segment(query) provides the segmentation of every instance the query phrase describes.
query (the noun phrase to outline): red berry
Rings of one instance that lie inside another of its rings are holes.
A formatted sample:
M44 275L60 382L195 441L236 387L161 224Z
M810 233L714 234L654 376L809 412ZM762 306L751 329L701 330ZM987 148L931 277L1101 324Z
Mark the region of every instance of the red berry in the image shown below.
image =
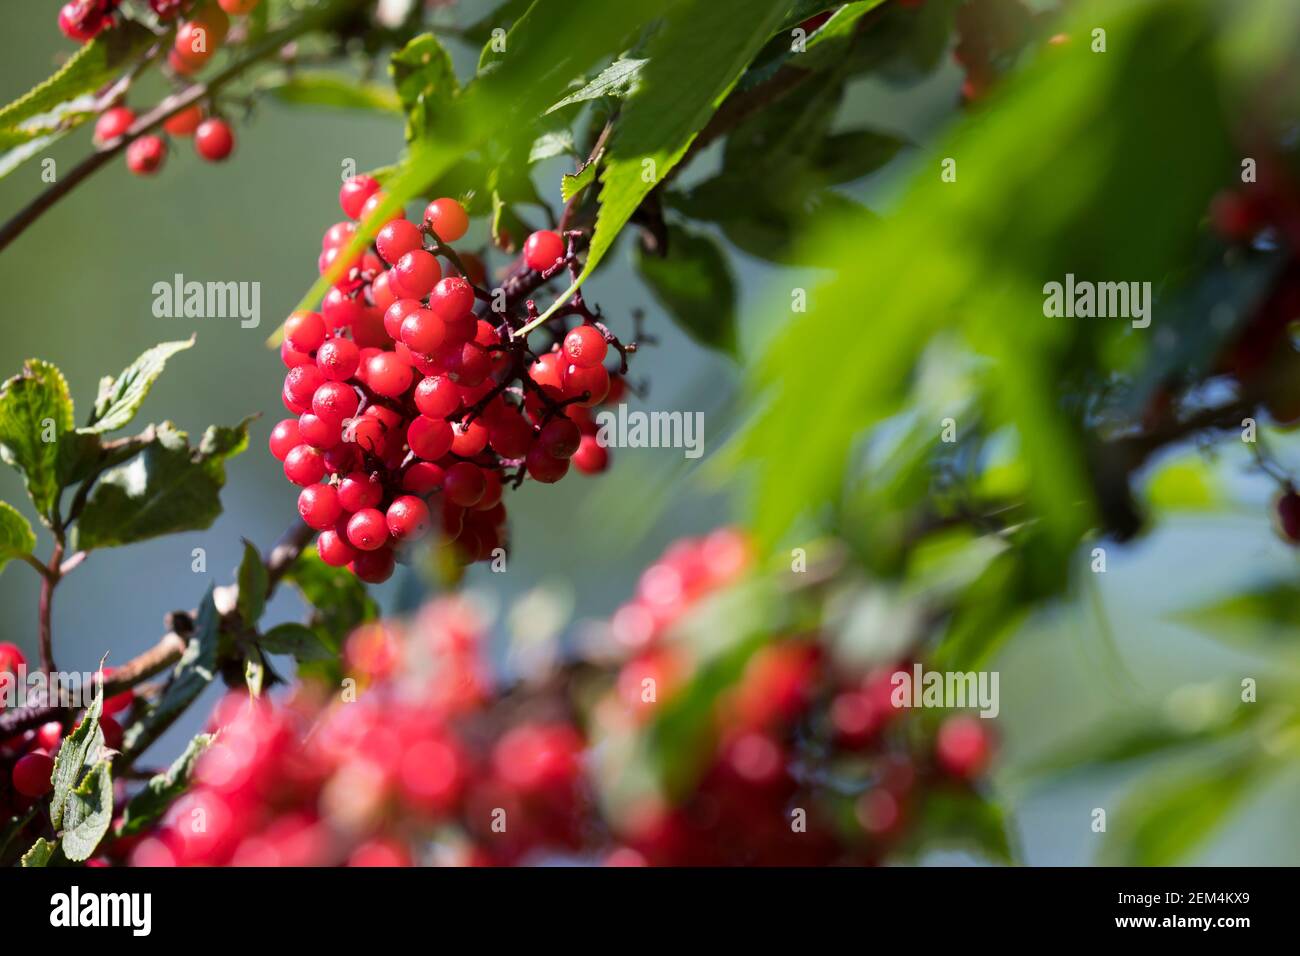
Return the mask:
M404 219L396 219L386 224L377 234L375 243L380 255L387 264L394 265L408 252L422 249L423 236L418 226Z
M58 16L58 25L61 32L70 39L84 43L89 41L112 23L111 17L100 9L97 4L88 3L83 0L71 0L62 7Z
M284 472L289 481L300 486L313 485L320 481L325 473L324 463L319 450L307 444L300 444L292 449L284 460Z
M259 4L261 0L217 0L218 3L222 10L231 15L245 15L253 11Z
M353 444L364 452L373 455L383 455L387 447L387 429L382 422L371 416L360 416L345 420L342 431L343 441Z
M364 221L370 219L387 200L387 195L380 190L369 197L362 206L360 219ZM404 218L404 211L399 207L380 220L380 225L385 223Z
M513 410L503 414L490 425L489 432L489 444L497 454L506 459L519 459L525 456L532 444L534 436L533 429L518 412Z
M390 535L399 540L414 540L424 536L430 530L430 515L428 507L420 498L410 495L404 495L396 498L389 507L386 514L387 525Z
M325 341L327 331L325 321L320 314L308 311L296 311L290 315L285 324L285 340L296 353L314 353Z
M566 398L577 398L585 394L587 397L576 403L582 406L591 407L603 401L609 389L609 374L601 364L585 368L570 364L563 369L563 392Z
M500 503L503 492L502 480L498 471L490 469L481 469L485 484L483 495L473 507L474 511L482 513L489 511L494 508Z
M375 584L382 583L391 577L395 568L395 559L391 548L383 548L373 551L360 553L357 557L349 566L355 575L364 582Z
M346 528L348 540L355 547L363 551L372 551L384 546L388 542L389 532L384 513L375 508L365 508L355 513L349 518Z
M345 215L354 220L360 218L364 204L379 190L379 183L369 175L361 174L352 177L343 183L339 195L339 204Z
M331 381L342 382L352 377L358 369L360 360L359 350L355 343L345 338L331 338L323 343L316 352L316 364L326 379Z
M298 511L304 522L315 530L324 531L333 527L342 514L342 507L339 502L337 490L334 486L326 484L318 484L303 488L298 500Z
M340 423L356 414L359 404L359 400L355 387L344 382L332 381L324 381L314 390L311 400L311 406L313 413L322 418Z
M472 313L475 299L473 289L464 278L457 276L449 276L438 281L431 291L429 298L429 308L445 321L450 322L461 320Z
M99 146L116 139L124 134L135 120L135 112L124 106L116 106L103 112L95 123L93 140Z
M445 480L445 471L440 465L426 461L415 461L410 464L402 476L401 488L404 490L420 496L428 495L441 489Z
M555 354L548 353L539 357L532 365L529 370L529 375L537 385L543 388L553 388L557 393L563 390L559 360Z
M431 376L423 379L416 387L414 397L416 406L422 414L431 418L444 418L455 412L460 407L460 392L455 383L445 376Z
M58 721L51 721L41 725L37 731L36 740L37 746L47 752L52 753L60 746L64 735L62 724Z
M294 419L284 419L277 423L273 428L270 435L269 444L271 452L275 458L283 462L291 450L302 442L299 430L299 422Z
M394 398L401 397L411 386L413 379L412 369L393 352L382 352L371 357L366 364L366 382L374 392L387 397Z
M454 427L454 436L450 450L459 457L470 458L480 453L486 447L488 434L486 427L480 420L476 419L468 424L457 423Z
M400 332L401 341L413 351L425 355L430 354L442 344L445 332L442 321L429 309L418 308L403 320Z
M1284 538L1291 544L1300 544L1300 495L1289 489L1279 497L1276 507L1279 528Z
M468 229L468 216L463 206L452 198L439 198L429 203L425 211L425 221L443 243L454 243L464 236Z
M327 564L334 567L344 567L356 559L360 553L336 530L332 529L321 532L317 540L317 552L321 559Z
M122 727L113 717L105 715L100 718L99 725L104 738L105 746L109 749L117 751L121 749L124 738L124 732Z
M30 798L39 798L50 792L52 785L53 759L43 751L35 750L18 759L12 768L12 780L14 789L19 793Z
M401 327L406 318L422 307L420 301L414 298L398 298L386 310L383 317L384 329L388 336L394 340L401 340Z
M553 483L560 480L568 471L569 463L568 459L558 459L548 454L538 445L534 445L527 455L525 466L528 473L533 479L543 483Z
M555 458L569 459L579 448L582 436L577 426L566 418L557 418L546 424L541 430L538 437L538 444L546 453Z
M444 493L449 501L466 508L474 507L482 498L486 489L486 481L482 470L470 462L458 462L446 470Z
M293 403L306 409L311 407L315 393L326 383L323 375L314 364L304 364L290 368L285 378L284 389L285 394Z
M390 282L395 290L404 297L422 299L429 294L440 277L441 269L435 256L421 249L408 252L401 256L390 272Z
M524 259L528 268L540 272L544 272L552 267L565 253L564 241L559 234L548 230L541 230L531 234L526 241L524 247Z
M362 463L362 454L357 445L350 443L343 443L323 451L323 460L328 474L347 474L359 468Z
M421 415L412 420L407 431L407 442L412 452L418 457L428 461L436 461L445 455L452 449L454 436L452 425L442 418L432 418Z
M609 462L609 454L608 449L601 445L594 435L583 435L577 450L572 456L571 461L577 469L585 474L596 474L605 471Z
M163 127L166 132L174 136L185 136L194 133L203 119L203 113L201 107L196 103L174 114L165 121Z
M966 779L973 778L982 772L989 762L992 747L990 737L979 718L967 714L947 718L940 726L936 740L936 758L941 767L953 775Z
M378 506L383 496L383 485L377 480L362 472L354 472L343 478L338 487L338 499L343 509L351 514Z
M338 445L342 439L342 433L341 422L332 418L323 418L313 413L309 412L300 416L298 421L300 441L323 451L331 449Z
M210 118L203 121L198 127L195 133L195 149L199 156L207 161L218 162L227 158L234 149L234 139L232 130L226 122L218 118Z
M280 347L280 355L283 363L286 367L290 368L302 365L312 364L313 360L310 354L297 352L290 347L287 341L282 341Z
M607 344L605 338L593 325L581 325L571 330L565 337L563 343L563 351L569 363L581 368L591 367L602 363L607 353Z
M150 175L156 172L163 164L166 154L166 143L157 135L144 135L131 142L126 149L126 160L129 171L137 175Z

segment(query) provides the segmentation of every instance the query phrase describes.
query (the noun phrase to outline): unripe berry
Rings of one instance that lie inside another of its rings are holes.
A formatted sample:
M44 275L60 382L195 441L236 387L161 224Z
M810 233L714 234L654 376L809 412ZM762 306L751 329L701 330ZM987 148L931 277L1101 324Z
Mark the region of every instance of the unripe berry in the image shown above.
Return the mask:
M360 553L335 529L323 531L317 539L317 552L323 562L334 567L344 567L356 559Z
M373 178L363 173L352 177L343 183L339 195L339 204L345 215L354 220L360 218L364 205L379 189L379 183Z
M343 478L338 487L338 495L339 501L344 510L350 513L355 513L370 508L375 508L383 498L383 488L381 483L363 472L354 472Z
M390 282L395 290L404 297L422 299L429 294L440 277L441 270L437 260L432 254L421 249L408 252L401 256L390 272Z
M541 230L531 234L526 241L524 247L524 260L528 268L540 272L544 272L552 267L565 254L564 241L559 234L548 230Z
M386 224L377 234L375 243L380 255L387 264L394 265L407 253L416 250L422 249L423 236L418 226L404 219L398 219Z
M451 424L440 418L432 418L421 415L412 420L407 431L407 442L412 452L418 457L428 461L436 461L444 456L452 448L454 435Z
M604 337L593 325L581 325L568 332L563 341L563 353L569 363L581 368L591 367L602 363L607 353L607 344Z
M601 445L594 435L583 435L577 450L570 459L575 467L583 473L588 475L600 473L607 469L609 461L609 454L608 449Z
M317 349L316 360L317 366L328 381L343 382L352 377L358 369L360 361L359 350L355 343L348 339L335 337L327 340Z
M38 750L27 754L17 760L12 768L12 780L14 789L19 793L30 798L39 798L50 792L53 786L51 779L54 762L50 755Z
M392 352L382 352L370 358L366 365L366 381L370 388L378 394L392 398L401 397L411 386L413 379L412 369Z
M319 313L307 311L296 311L290 315L285 324L285 340L294 351L301 353L314 353L325 341L327 331L325 321Z
M359 579L368 583L377 584L382 583L392 576L395 566L395 558L391 549L387 548L383 548L373 551L360 553L357 558L348 566Z
M397 497L389 507L386 514L387 529L393 538L400 540L415 540L427 534L430 528L430 512L424 501L412 495L403 495Z
M470 462L458 462L447 469L444 486L444 493L448 500L462 507L469 508L474 506L481 500L486 489L486 482L482 470Z
M342 514L343 510L338 498L337 490L334 486L326 484L318 484L304 487L298 498L298 511L304 522L313 529L323 531L334 527Z
M546 453L555 458L569 459L579 448L582 436L577 426L566 418L557 418L546 424L540 431L537 443Z
M277 423L271 431L269 442L270 450L275 458L283 462L291 450L302 442L300 434L298 421L294 419L284 419Z
M203 120L202 108L197 104L193 104L169 117L163 124L164 130L169 134L175 136L185 136L193 134Z
M348 541L355 547L363 551L373 551L385 545L388 541L389 533L385 515L376 508L365 508L353 514L346 524Z
M135 120L135 112L124 106L116 106L103 112L95 123L93 139L96 145L102 145L115 139L124 134Z
M151 175L161 167L166 157L166 143L157 135L144 135L131 142L126 148L126 162L129 170L136 175Z
M284 460L284 472L289 481L300 486L312 485L318 483L324 475L325 471L320 451L307 444L300 444L292 449Z
M425 221L443 243L454 243L463 237L468 229L468 216L463 206L452 198L439 198L429 203L425 211Z
M195 133L195 149L199 156L207 161L216 162L225 160L231 153L234 147L233 131L225 121L218 118L209 118L201 123Z

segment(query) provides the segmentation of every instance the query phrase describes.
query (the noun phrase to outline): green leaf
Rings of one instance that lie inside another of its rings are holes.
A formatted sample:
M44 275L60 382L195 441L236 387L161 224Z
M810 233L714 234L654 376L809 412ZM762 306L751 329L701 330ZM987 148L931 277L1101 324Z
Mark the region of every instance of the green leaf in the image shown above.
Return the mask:
M535 139L530 149L527 162L531 164L560 155L572 155L575 151L573 132L567 128L544 132Z
M431 32L413 38L391 57L390 70L402 110L408 114L408 139L415 139L433 129L436 118L448 115L448 103L458 95L460 89L449 53Z
M665 256L660 257L647 252L637 244L636 263L639 273L658 301L690 336L702 345L736 355L736 294L735 283L725 256L712 237L673 224L669 229Z
M362 583L344 568L336 568L323 563L313 546L305 550L285 574L284 580L296 588L313 610L309 625L321 646L327 649L335 659L347 636L359 625L379 618L378 606ZM314 664L309 670L333 680L339 667L318 667ZM299 674L303 674L304 668L300 665Z
M53 512L63 485L63 469L60 456L60 438L73 429L74 409L66 381L56 366L33 358L24 364L23 371L0 386L0 458L23 473L29 495L39 514L48 519Z
M214 589L210 585L199 607L193 632L181 657L173 670L171 679L161 697L140 719L125 730L123 752L132 761L158 738L185 711L216 676L218 643L220 636L220 617L214 603Z
M123 545L170 533L206 529L221 512L219 493L225 482L225 461L247 448L247 420L234 428L211 426L204 435L197 449L190 449L187 435L169 422L156 426L151 440L137 457L126 463L103 472L79 520L78 546L85 550Z
M106 30L76 51L55 74L17 100L0 109L0 129L12 128L41 114L50 112L73 98L96 90L115 77L123 67L134 60L158 39L138 22L126 21L111 30Z
M179 352L191 348L196 339L192 335L189 339L162 343L149 349L141 355L115 379L108 378L102 379L90 421L80 432L94 434L113 431L129 424L165 367L168 359Z
M741 75L745 67L784 18L789 0L682 0L671 7L666 24L649 42L649 62L642 68L636 92L625 100L618 130L611 143L600 196L601 206L585 266L576 286L593 272L644 198L677 164Z
M265 564L256 548L245 538L243 555L238 572L238 590L237 607L244 624L249 627L254 627L264 611L269 584L269 577Z
M344 109L353 109L395 114L403 113L403 104L400 97L385 85L363 81L343 73L324 71L296 72L267 87L266 91L282 102L295 105L305 105Z
M26 868L47 867L57 848L57 845L41 836L24 854L21 859L21 866Z
M598 160L589 163L585 163L578 172L571 174L563 174L561 181L561 197L566 203L575 195L594 181L597 168Z
M874 172L888 163L907 142L892 134L869 130L857 130L831 134L817 145L811 164L813 169L828 184L839 184L852 181Z
M944 787L927 788L916 812L915 827L910 833L902 852L916 855L942 847L966 850L976 853L995 863L1010 864L1013 859L1006 818L1000 807L973 790Z
M161 818L174 801L188 789L196 762L216 738L211 734L199 734L190 741L185 750L165 771L150 778L142 789L133 796L124 808L120 822L115 831L115 837L129 836L143 831Z
M73 862L81 862L91 857L110 826L113 813L113 785L109 760L100 760L90 771L80 785L70 794L64 815L61 848L67 859Z
M1300 585L1284 579L1256 585L1236 595L1215 599L1175 613L1172 619L1228 644L1253 643L1289 648L1294 647L1296 623L1300 618Z
M65 810L71 793L78 783L83 769L90 756L97 754L104 748L104 738L98 722L102 712L103 694L102 684L97 679L95 694L81 721L65 738L56 755L52 775L53 790L50 807L50 820L56 830L62 827Z
M32 554L36 545L36 538L34 532L26 518L6 502L0 501L0 571L12 559Z
M285 623L275 627L261 636L257 642L266 652L290 655L299 661L319 661L333 659L337 654L337 648L327 645L318 632L304 625L295 623Z
M1100 853L1099 864L1114 866L1170 866L1181 862L1227 820L1276 763L1252 751L1216 760L1200 758L1195 768L1172 776L1166 773L1145 782L1107 816L1108 835Z
M578 90L566 96L546 110L547 115L573 104L609 96L619 98L628 97L636 91L638 80L647 59L621 58L612 63L593 79Z

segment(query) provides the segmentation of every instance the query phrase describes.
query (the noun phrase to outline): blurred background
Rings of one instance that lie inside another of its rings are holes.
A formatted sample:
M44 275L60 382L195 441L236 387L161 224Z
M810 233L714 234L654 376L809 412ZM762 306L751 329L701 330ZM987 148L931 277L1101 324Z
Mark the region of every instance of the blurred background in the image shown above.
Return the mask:
M166 611L194 607L210 579L226 582L238 564L243 537L266 549L294 517L296 494L265 447L270 428L280 417L281 360L264 342L313 280L320 233L340 216L335 198L345 157L363 171L390 162L403 143L400 119L344 110L289 108L265 97L237 129L237 154L224 165L202 164L183 141L155 179L136 178L117 160L76 190L0 256L4 301L0 372L11 376L28 356L46 359L63 369L83 418L100 376L115 373L152 343L198 335L197 347L174 358L142 410L142 420L170 417L191 435L259 413L248 452L230 462L222 515L211 529L95 554L61 586L53 618L60 667L89 671L104 654L119 664L158 640ZM1028 620L992 665L1001 672L1001 754L993 780L1026 864L1073 865L1094 862L1101 838L1089 828L1091 808L1112 805L1152 765L1143 759L1114 770L1080 772L1044 785L1028 771L1099 720L1131 713L1134 700L1193 724L1204 716L1206 685L1253 676L1262 696L1295 676L1296 653L1225 648L1176 615L1251 580L1295 572L1296 556L1270 529L1272 484L1248 470L1248 455L1233 448L1200 477L1216 487L1214 509L1185 510L1176 499L1159 530L1127 548L1111 548L1106 574L1081 576L1074 598ZM509 640L510 609L526 597L532 620L552 612L576 634L584 621L606 616L631 594L639 572L676 538L705 531L743 516L744 487L707 469L739 422L740 375L729 359L694 344L672 324L633 273L631 243L624 240L610 265L586 287L617 333L630 332L630 312L643 308L656 343L636 356L630 380L648 387L640 408L705 413L705 457L692 462L669 450L616 449L612 471L597 479L576 476L550 488L527 484L509 501L513 545L507 574L475 565L465 581L495 611L499 640ZM924 148L955 118L962 73L951 62L923 81L896 86L868 78L852 84L838 123L890 131L914 143L880 171L845 188L873 210L885 212ZM1300 827L1293 811L1300 770L1293 762L1259 791L1189 862L1220 864L1300 864ZM152 286L179 273L188 280L261 283L261 326L246 330L234 319L155 319ZM68 51L48 4L12 4L4 37L0 99L16 98ZM770 333L761 322L770 295L785 296L792 278L727 246L740 291L741 351L752 354ZM0 641L13 641L35 658L37 582L30 570L15 563L0 579ZM428 592L426 579L405 566L375 593L386 614L412 609ZM38 163L0 181L0 216L8 217L42 188ZM162 765L196 732L209 707L200 703L159 744L150 765ZM87 127L56 144L49 153L62 173L90 150ZM18 476L0 469L0 497L30 514ZM557 205L560 164L537 166L541 193ZM279 592L267 623L292 619L301 612L294 594ZM718 162L713 148L687 171L688 180L705 177ZM477 51L452 45L459 65L471 70ZM206 549L207 575L191 571L193 548ZM1279 456L1300 464L1300 446L1276 445ZM937 853L931 862L968 862L966 855ZM463 247L487 241L480 221ZM1194 454L1186 449L1165 456L1178 462Z

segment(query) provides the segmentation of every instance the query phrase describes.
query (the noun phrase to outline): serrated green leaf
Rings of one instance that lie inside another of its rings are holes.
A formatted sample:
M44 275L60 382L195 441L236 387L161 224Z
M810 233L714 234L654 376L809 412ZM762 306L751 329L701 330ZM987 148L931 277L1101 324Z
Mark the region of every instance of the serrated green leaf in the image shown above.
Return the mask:
M225 461L243 451L247 444L247 420L234 428L211 426L204 435L197 449L190 449L187 436L168 421L156 427L153 437L140 454L127 463L103 472L80 517L78 546L85 550L123 545L166 534L208 528L221 512L219 493L225 483Z
M114 379L105 379L102 383L88 424L78 431L93 434L114 431L130 423L155 382L163 371L170 357L193 346L196 338L192 336L187 340L165 342L151 348L142 354Z
M200 734L191 739L185 750L165 771L150 778L142 789L130 799L123 811L121 821L115 831L117 837L130 836L143 831L161 818L173 802L188 789L196 762L216 738L213 734Z
M402 114L404 105L396 92L384 85L366 82L343 73L324 71L293 72L279 82L263 88L283 103L345 109L357 109L383 113Z
M70 794L64 815L60 846L67 859L73 862L81 862L90 858L109 828L113 813L113 785L109 760L102 760L95 764L78 787Z
M326 645L318 632L304 625L295 623L285 623L275 627L261 636L258 642L263 649L271 653L291 655L298 661L317 661L333 659L336 655L337 649Z
M585 164L577 173L569 174L563 174L561 180L561 196L563 201L567 202L580 191L594 182L598 164L598 160Z
M460 89L450 55L433 33L427 33L415 37L391 57L390 70L401 108L408 116L408 140L419 138L432 130L439 117L446 117L449 113L448 105L459 93Z
M198 609L193 632L161 698L124 732L123 752L131 761L151 745L193 702L216 676L220 625L220 616L215 607L214 588L210 585Z
M702 345L734 355L737 347L735 306L736 302L735 282L725 256L712 237L673 224L669 229L665 256L648 255L638 243L636 258L638 271L655 297L686 333Z
M0 571L12 559L32 554L36 545L36 537L30 524L24 516L6 502L0 501Z
M70 794L75 789L88 758L102 751L104 739L98 722L102 712L103 696L102 684L96 680L95 696L79 724L67 735L56 753L52 775L53 788L50 807L51 822L56 830L62 827L65 810Z
M264 611L269 582L267 569L257 549L248 541L244 539L244 550L238 573L238 609L245 626L254 627Z
M63 485L63 471L60 458L60 442L64 434L73 430L74 409L66 381L56 366L34 359L25 363L23 371L0 386L0 458L23 473L29 495L39 514L47 518L52 514Z
M529 152L528 161L530 165L539 161L561 155L572 155L575 151L573 132L567 129L545 131L534 140Z
M17 100L0 109L0 129L12 128L41 114L50 112L69 100L94 91L112 79L127 65L132 62L158 39L138 22L126 21L111 30L106 30L76 51L55 74Z
M629 96L635 92L641 71L647 60L632 58L620 58L601 71L595 78L576 91L566 96L547 109L545 113L550 114L567 106L607 96L622 98Z
M25 852L21 859L21 866L27 868L46 867L49 863L55 852L57 845L42 836Z

